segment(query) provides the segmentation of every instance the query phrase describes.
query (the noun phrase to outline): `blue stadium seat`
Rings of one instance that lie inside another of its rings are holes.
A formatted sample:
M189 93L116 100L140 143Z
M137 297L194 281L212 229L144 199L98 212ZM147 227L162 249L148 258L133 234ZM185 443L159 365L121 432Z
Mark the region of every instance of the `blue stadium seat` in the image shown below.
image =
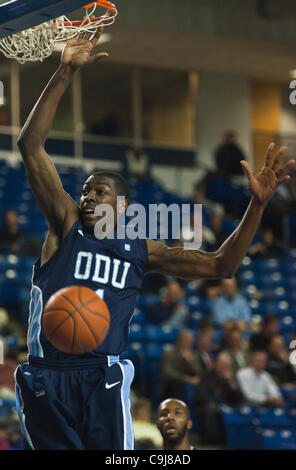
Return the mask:
M145 329L142 324L133 323L130 325L129 334L129 338L131 342L141 342L145 340L146 339L145 334Z
M256 414L259 422L260 426L265 427L286 427L293 426L293 424L290 420L289 416L286 410L282 408L276 408L272 409L259 407Z
M296 430L284 429L274 429L266 428L262 430L262 446L264 450L296 450Z
M286 316L281 319L280 328L281 333L290 332L296 331L296 319L289 315L287 316Z
M199 325L201 322L205 320L206 316L203 312L199 311L193 311L192 313L191 311L189 322L189 328L194 329L196 329Z
M143 346L143 348L146 358L150 360L155 360L159 361L162 356L164 351L166 347L167 346L162 344L156 343L145 343Z
M261 438L258 427L256 422L254 410L249 407L243 407L234 409L223 405L221 408L221 412L226 434L228 447L231 450L256 449L260 449L261 445Z

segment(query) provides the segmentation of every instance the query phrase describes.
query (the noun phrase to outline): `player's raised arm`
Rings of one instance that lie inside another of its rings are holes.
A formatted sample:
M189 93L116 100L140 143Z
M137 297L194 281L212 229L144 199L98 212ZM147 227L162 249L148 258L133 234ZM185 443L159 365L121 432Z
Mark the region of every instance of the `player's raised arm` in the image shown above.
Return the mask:
M273 195L279 185L284 183L290 178L284 174L295 164L295 160L290 160L283 168L279 169L281 162L287 147L282 147L278 152L273 164L272 161L272 153L274 148L274 144L270 144L268 148L265 163L262 169L259 173L255 174L251 169L246 161L241 162L249 181L249 187L252 197L249 205L239 225L235 230L216 252L212 253L208 253L195 250L185 250L182 248L169 248L163 244L152 240L147 240L148 254L148 266L147 271L172 275L187 280L193 279L230 278L238 268L252 241L259 225L263 212L268 201Z
M90 34L84 34L84 36L69 40L62 54L60 67L51 79L33 109L24 126L18 139L18 143L26 169L32 190L40 207L48 222L51 229L60 232L64 225L78 218L79 208L70 197L64 192L60 178L51 160L45 151L44 144L51 128L58 104L69 85L76 70L90 64L99 59L108 55L107 53L90 54L102 34L102 28L99 28L94 37L90 41Z

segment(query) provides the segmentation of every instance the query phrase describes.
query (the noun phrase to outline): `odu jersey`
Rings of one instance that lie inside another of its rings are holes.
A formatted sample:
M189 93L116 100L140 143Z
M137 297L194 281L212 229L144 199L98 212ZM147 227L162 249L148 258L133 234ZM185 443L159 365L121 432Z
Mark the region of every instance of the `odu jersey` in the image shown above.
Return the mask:
M146 240L142 239L131 240L127 239L117 240L115 234L113 239L107 239L99 240L93 235L83 231L82 223L79 219L73 226L57 251L51 259L40 267L40 259L33 269L32 288L29 309L28 347L30 356L38 357L51 362L66 362L79 361L104 355L117 356L126 349L128 339L129 323L131 319L136 302L137 294L141 287L148 256ZM103 298L109 308L110 316L110 326L108 334L102 344L92 352L85 354L81 356L66 354L56 349L47 339L42 328L42 315L44 306L52 294L61 289L73 285L80 285L90 288Z

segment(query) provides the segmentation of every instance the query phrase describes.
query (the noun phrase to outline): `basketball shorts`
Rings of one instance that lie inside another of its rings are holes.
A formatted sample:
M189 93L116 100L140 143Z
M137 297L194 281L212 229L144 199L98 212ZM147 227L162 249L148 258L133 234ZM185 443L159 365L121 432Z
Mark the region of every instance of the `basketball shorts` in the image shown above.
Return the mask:
M51 368L47 365L36 364L31 362L20 365L15 371L17 406L22 432L26 442L26 449L51 450L133 450L134 444L129 398L130 388L134 375L134 367L130 360L123 360L106 365L83 364L83 368L67 367Z

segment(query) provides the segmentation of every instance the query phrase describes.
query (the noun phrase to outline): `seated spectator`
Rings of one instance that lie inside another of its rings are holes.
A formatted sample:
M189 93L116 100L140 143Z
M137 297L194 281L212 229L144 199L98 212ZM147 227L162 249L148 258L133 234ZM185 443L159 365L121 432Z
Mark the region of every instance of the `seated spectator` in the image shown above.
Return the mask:
M223 335L220 341L219 341L217 349L221 351L225 349L229 346L229 338L230 340L231 333L234 328L238 328L243 334L245 330L245 323L240 321L232 320L229 319L222 325L223 329Z
M198 180L195 184L194 187L194 191L192 197L194 203L198 204L202 204L203 208L205 208L221 215L222 217L224 214L224 209L223 205L211 200L206 197L206 193L207 181L208 180L207 176L203 176L203 178Z
M201 375L208 370L210 370L213 366L214 360L212 354L214 347L212 342L214 333L214 329L209 323L208 325L200 326L198 331L197 346L197 351L198 367Z
M4 344L4 361L3 365L0 360L0 394L7 390L14 393L15 388L14 373L17 366L17 362L9 356L9 349L6 344L4 338L0 338L1 343Z
M192 332L188 330L184 330L177 336L176 344L166 351L165 352L162 358L161 368L162 374L162 392L161 394L163 397L172 396L187 402L186 387L188 385L196 386L199 382L200 378L200 371L198 367L198 360L196 351L193 350L194 340L194 336Z
M222 279L221 284L221 294L213 303L212 309L213 311L213 320L218 326L222 326L227 320L240 320L245 323L249 324L251 320L251 314L249 306L246 299L239 293L237 286L237 282L235 278L230 279Z
M285 405L278 387L270 375L266 370L267 362L267 353L264 351L254 351L251 356L250 362L250 366L238 371L237 378L241 389L247 403L251 406L257 406L261 405L264 406L281 407Z
M4 215L4 226L0 230L0 254L8 254L12 253L18 255L20 255L36 257L40 255L42 243L39 239L30 236L25 232L19 229L19 225L18 214L13 210L8 210Z
M278 258L284 256L284 251L282 247L274 240L274 233L272 228L266 227L262 229L261 236L262 240L252 245L247 253L253 258L260 258L264 259L273 258Z
M217 358L213 369L204 373L197 389L196 409L199 426L199 431L201 439L205 444L221 444L225 443L222 421L220 413L220 405L224 403L230 406L235 406L243 403L243 397L238 385L234 372L231 359L227 353L220 353Z
M151 422L151 402L146 399L140 399L134 404L133 419L133 427L135 442L135 448L139 450L141 449L148 448L147 444L150 442L154 448L160 447L162 443L162 438L160 433L156 425Z
M163 300L154 304L149 307L147 314L149 319L152 323L164 326L164 325L179 329L185 327L188 318L189 312L182 300L184 296L184 291L180 285L178 281L171 281L167 286L165 296Z
M223 219L220 213L216 212L210 216L209 225L206 232L203 231L203 238L204 242L203 249L210 252L216 251L223 243L227 239L227 234L222 230Z
M269 355L268 356L267 367L266 369L270 374L276 383L280 386L286 388L295 387L296 383L296 374L289 360L289 353L286 347L284 338L280 335L274 335L271 339L269 344L268 351Z
M161 446L161 450L198 450L190 444L189 437L189 432L192 427L192 422L190 418L190 412L188 406L182 401L175 399L168 399L159 404L157 415L157 425L163 439L163 442Z
M0 451L5 450L11 450L11 447L9 441L9 437L11 432L12 426L11 418L7 417L2 417L1 415L0 420Z
M227 179L234 175L243 175L243 169L240 163L241 160L246 160L245 156L240 148L236 142L236 132L232 130L227 130L229 131L225 132L223 140L221 144L216 150L214 155L215 157L217 172L219 175Z
M229 332L227 338L225 350L229 355L231 359L234 372L236 374L238 370L247 367L248 363L248 355L246 350L246 346L243 339L243 334L238 326L233 326Z
M18 322L16 321L12 321L12 316L11 314L9 315L8 311L0 306L0 336L12 336L16 337L19 345L26 345L26 328Z
M220 293L221 289L219 280L207 280L203 282L201 289L201 294L208 299L209 303L210 302L216 299Z
M274 335L279 334L280 326L280 322L278 317L274 314L267 314L264 318L263 322L261 326L261 331L251 336L250 341L250 350L252 351L257 350L261 350L268 351L269 344L271 339Z

